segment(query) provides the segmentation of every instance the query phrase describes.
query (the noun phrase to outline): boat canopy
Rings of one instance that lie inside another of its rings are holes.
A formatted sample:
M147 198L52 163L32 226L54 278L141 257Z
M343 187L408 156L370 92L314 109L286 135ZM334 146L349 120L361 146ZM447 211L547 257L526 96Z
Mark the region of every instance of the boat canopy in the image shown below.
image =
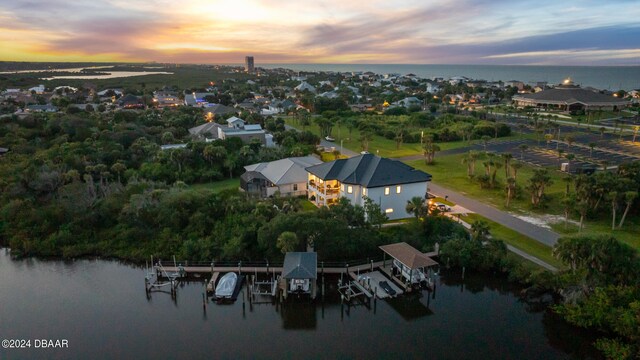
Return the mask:
M219 298L227 298L231 297L235 288L237 280L237 273L229 272L222 277L216 287L215 296Z

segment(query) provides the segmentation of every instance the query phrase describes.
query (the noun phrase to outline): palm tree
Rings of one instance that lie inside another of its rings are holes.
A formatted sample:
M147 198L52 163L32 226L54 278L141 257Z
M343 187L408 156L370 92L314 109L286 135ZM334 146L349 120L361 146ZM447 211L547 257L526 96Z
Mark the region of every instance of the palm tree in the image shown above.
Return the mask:
M636 198L638 198L638 192L636 191L629 191L625 192L624 200L626 204L625 210L618 226L620 229L623 225L628 212Z
M562 156L565 151L564 149L557 149L558 157L558 162L559 164L561 157L562 159Z
M579 232L581 232L583 228L584 220L586 216L587 213L591 207L590 206L588 200L584 199L581 200L576 203L576 207L580 215Z
M513 160L513 155L510 153L502 153L501 156L502 157L504 161L505 175L505 179L508 179L510 176L510 165L512 158Z
M487 146L488 142L491 138L490 136L484 135L481 138L481 139L483 143L484 148L485 152L487 150Z
M203 150L203 156L205 159L205 160L209 161L212 166L213 160L215 158L214 153L214 146L209 144L210 145L206 145Z
M562 180L566 183L565 193L565 197L567 197L569 195L570 191L570 185L571 185L573 181L573 177L570 175L564 176Z
M569 135L565 136L565 141L568 145L567 149L568 151L573 143L574 143L575 139L572 135Z
M597 144L593 142L591 142L587 145L590 147L590 158L592 158L592 154L594 149Z
M506 207L508 208L510 204L511 199L515 196L516 186L516 182L515 178L511 177L510 176L507 180L507 184L506 188L507 192L507 198Z
M416 196L407 201L406 209L407 213L413 214L417 220L426 215L427 210L427 206L426 206L423 198Z
M118 163L114 163L111 167L111 171L115 173L117 173L118 178L118 182L121 183L121 173L122 173L127 169L126 165L120 162L116 162Z
M490 229L489 225L486 221L482 220L477 220L472 224L471 225L471 232L473 236L473 239L480 241L486 240L486 239L489 234Z
M550 143L553 139L554 138L553 134L545 134L544 136L547 144L547 148L549 148Z
M567 196L561 201L564 209L565 221L564 228L566 229L568 225L569 216L571 209L573 209L574 208L576 204L576 200L574 196Z
M568 169L569 167L568 171L572 170L571 169L571 161L575 159L575 155L573 154L568 154L566 155L565 156L565 157L568 161Z
M373 133L368 129L362 129L360 133L360 139L363 152L364 151L368 151L369 146L369 142L373 139Z
M609 194L609 200L611 201L612 211L612 231L615 230L616 211L618 207L618 192L616 191L611 191Z
M512 173L514 180L518 181L517 180L517 176L518 170L522 168L523 166L523 164L519 162L515 162L511 164L511 168L513 175Z
M480 154L477 151L471 150L462 158L461 162L464 164L467 164L467 173L470 178L474 176L475 174L475 167L476 161L480 158Z
M229 172L229 175L230 179L233 178L233 171L235 168L237 164L237 160L235 156L229 156L224 160L223 165Z
M425 161L427 165L433 164L435 155L435 153L441 150L440 146L431 142L426 142L428 143L423 144L423 152L425 157Z
M521 153L521 162L523 159L524 153L529 147L529 146L525 144L521 144L517 147L520 149Z

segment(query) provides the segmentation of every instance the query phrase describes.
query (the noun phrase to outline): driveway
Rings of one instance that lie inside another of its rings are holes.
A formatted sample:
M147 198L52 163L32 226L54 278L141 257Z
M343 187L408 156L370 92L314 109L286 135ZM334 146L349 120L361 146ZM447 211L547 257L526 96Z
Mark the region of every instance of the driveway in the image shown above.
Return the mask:
M552 246L556 244L559 237L557 233L517 218L503 211L497 209L491 206L470 198L441 186L433 182L429 182L429 192L433 193L441 197L448 196L448 200L461 206L471 211L479 214L493 221L520 233L548 246Z

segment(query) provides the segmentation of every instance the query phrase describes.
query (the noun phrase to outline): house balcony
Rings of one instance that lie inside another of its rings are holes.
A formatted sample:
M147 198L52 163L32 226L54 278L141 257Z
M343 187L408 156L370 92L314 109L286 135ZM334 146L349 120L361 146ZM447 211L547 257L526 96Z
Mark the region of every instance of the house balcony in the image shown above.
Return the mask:
M340 196L340 188L339 184L330 184L326 183L318 184L317 182L309 181L308 184L308 194L309 198L316 206L320 206L331 205L337 202L337 201Z

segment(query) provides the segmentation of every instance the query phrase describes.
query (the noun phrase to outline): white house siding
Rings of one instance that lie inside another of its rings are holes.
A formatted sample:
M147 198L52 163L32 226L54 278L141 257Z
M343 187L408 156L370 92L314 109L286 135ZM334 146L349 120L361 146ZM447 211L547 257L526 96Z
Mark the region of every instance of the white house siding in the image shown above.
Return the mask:
M415 196L423 198L427 191L428 182L419 182L421 183L402 184L400 194L396 193L396 185L389 186L389 195L385 195L385 187L380 187L367 189L367 196L376 203L380 204L381 209L384 213L388 209L393 209L393 212L386 214L390 220L406 218L413 216L406 212L406 206L408 201Z
M339 197L344 197L348 199L353 205L363 205L364 203L362 199L362 187L359 185L341 184ZM349 186L353 187L352 188L352 194L348 193Z
M279 186L278 188L280 192L281 196L299 196L306 195L307 193L307 183L305 182L300 182L302 183L297 183L297 190L294 190L294 184L284 184Z

